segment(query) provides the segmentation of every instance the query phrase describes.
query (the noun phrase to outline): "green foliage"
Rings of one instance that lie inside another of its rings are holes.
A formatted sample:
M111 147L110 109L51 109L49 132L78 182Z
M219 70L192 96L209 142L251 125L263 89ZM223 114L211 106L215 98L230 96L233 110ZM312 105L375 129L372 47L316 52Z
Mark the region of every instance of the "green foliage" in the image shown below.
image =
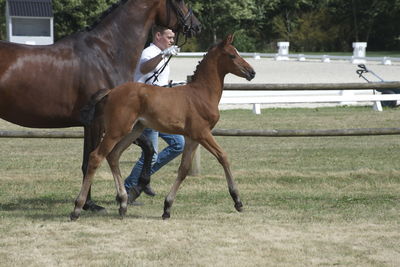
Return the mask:
M197 37L192 37L194 38L187 38L186 43L181 47L181 51L184 52L189 52L198 51L202 50L200 49L198 44ZM181 36L179 41L178 42L180 46L183 42L185 38L181 35Z
M246 31L242 29L235 32L235 39L234 43L236 48L240 51L249 52L255 52L257 51L256 46L256 41L255 37L251 35Z
M292 48L297 51L307 51L311 52L316 51L331 51L335 49L334 45L340 40L337 40L339 28L334 25L331 27L327 27L331 18L329 13L327 9L321 9L323 10L311 11L306 13L302 13L299 17L297 21L297 26L290 35L289 40L293 43ZM342 51L347 51L344 47Z
M57 40L65 36L83 29L91 25L95 22L102 12L106 10L110 5L117 2L117 0L53 0L53 4L55 25L55 39Z
M355 41L367 41L369 50L400 50L400 0L325 0L321 1L313 0L200 0L186 0L190 4L203 25L203 31L198 37L189 41L184 50L189 51L204 51L212 44L223 38L229 33L237 33L236 45L240 51L275 51L276 41L291 41L291 51L319 52L326 51L350 51L352 47L351 43ZM59 39L93 24L107 7L120 0L53 0L55 19L55 40ZM0 38L5 39L5 0L0 0Z
M201 47L206 48L212 43L214 43L226 36L226 34L240 30L243 30L242 25L252 23L256 18L257 13L256 6L256 0L251 0L233 1L229 0L213 1L209 0L207 1L193 0L192 3L196 14L202 23L204 31L199 39Z
M202 43L207 43L221 38L229 30L240 31L241 34L245 34L252 43L245 47L249 49L268 50L272 43L281 40L291 41L291 48L300 51L348 51L352 48L351 43L355 41L368 41L370 49L400 49L399 37L400 33L399 25L400 21L400 0L387 0L383 1L373 0L364 1L330 0L321 1L307 0L299 0L295 1L283 0L265 1L249 0L242 6L236 1L219 1L213 4L202 1L193 1L202 3L195 6L206 32L201 39Z
M0 40L2 40L6 39L6 30L5 21L6 23L5 14L5 0L0 0Z

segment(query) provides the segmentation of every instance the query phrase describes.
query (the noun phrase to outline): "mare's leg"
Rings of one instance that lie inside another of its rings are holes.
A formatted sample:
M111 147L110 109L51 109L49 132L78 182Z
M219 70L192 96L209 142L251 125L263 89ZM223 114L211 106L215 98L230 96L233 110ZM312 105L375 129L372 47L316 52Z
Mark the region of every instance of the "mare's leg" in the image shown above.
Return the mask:
M234 202L236 210L240 212L243 208L243 205L239 197L239 193L236 185L233 179L226 153L217 143L210 131L205 138L200 141L200 144L216 157L220 164L223 166L226 178L228 184L229 192Z
M167 219L170 218L170 211L180 185L186 177L190 169L194 153L198 145L198 142L192 140L192 139L185 137L185 146L183 152L181 162L178 171L178 176L164 202L164 212L162 216L163 219Z
M100 122L98 120L93 122L90 126L84 126L84 144L83 159L82 168L83 176L85 176L88 164L89 158L90 153L97 147L100 142L103 129ZM89 188L85 204L83 207L84 210L88 210L98 212L105 212L106 210L105 208L95 204L95 203L91 198L91 188Z
M112 138L110 136L106 135L98 147L94 151L90 153L86 174L85 174L82 185L81 190L75 202L75 207L73 211L70 216L71 220L75 220L79 218L80 213L83 207L90 189L94 175L96 171L105 157L109 154L115 145L120 139L116 137Z
M128 199L126 190L124 184L122 180L121 174L119 166L119 160L121 155L132 143L136 139L140 136L144 129L144 127L139 123L137 123L131 132L122 139L113 149L109 155L108 153L107 160L113 175L115 183L117 194L116 200L120 203L120 207L119 212L120 216L125 216L127 209L127 201Z

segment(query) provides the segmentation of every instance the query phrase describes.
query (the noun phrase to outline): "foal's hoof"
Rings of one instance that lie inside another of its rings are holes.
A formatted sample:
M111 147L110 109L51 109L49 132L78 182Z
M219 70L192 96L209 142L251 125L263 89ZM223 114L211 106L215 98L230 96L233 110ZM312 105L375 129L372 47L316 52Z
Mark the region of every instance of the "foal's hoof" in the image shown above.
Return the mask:
M70 220L72 221L76 221L79 217L79 214L74 213L76 212L71 212L70 216Z
M243 204L240 202L235 204L235 208L238 212L242 212L243 210Z
M105 208L96 204L91 200L88 200L83 207L83 210L95 212L101 213L105 213L107 212Z
M162 216L162 219L165 220L169 219L170 217L170 213L164 212Z

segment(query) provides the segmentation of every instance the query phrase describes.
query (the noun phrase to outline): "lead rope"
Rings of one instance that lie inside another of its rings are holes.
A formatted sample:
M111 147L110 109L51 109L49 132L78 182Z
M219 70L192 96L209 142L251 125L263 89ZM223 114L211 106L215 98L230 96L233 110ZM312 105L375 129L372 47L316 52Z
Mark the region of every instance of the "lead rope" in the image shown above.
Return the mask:
M158 76L163 72L170 61L173 55L170 55L168 59L158 70L154 71L154 73L149 77L145 80L145 84L146 83L152 79L153 79L152 83L150 84L154 85L154 83L158 81ZM185 37L185 40L183 44L177 46L180 48L187 42L187 37ZM179 32L177 33L176 44L178 44L179 40L179 34L180 34Z

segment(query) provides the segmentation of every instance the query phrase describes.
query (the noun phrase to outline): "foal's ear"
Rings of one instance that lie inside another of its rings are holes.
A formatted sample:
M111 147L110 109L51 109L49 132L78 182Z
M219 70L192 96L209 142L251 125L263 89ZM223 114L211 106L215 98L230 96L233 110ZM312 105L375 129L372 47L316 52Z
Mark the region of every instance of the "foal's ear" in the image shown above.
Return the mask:
M231 45L233 43L234 39L234 35L232 34L228 34L226 38L223 40L222 45L224 46Z

